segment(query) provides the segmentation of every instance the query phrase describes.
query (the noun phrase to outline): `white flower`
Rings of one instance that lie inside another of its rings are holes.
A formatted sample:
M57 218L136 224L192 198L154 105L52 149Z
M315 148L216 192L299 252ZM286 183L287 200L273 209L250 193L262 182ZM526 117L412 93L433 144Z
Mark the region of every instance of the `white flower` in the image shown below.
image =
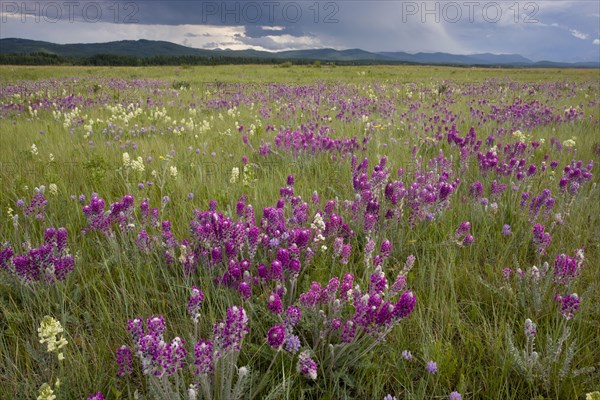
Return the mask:
M57 195L58 193L58 189L56 184L52 183L48 186L49 193L53 195Z
M176 166L170 166L170 173L171 177L176 178L178 174L178 171Z
M35 143L31 145L31 149L30 150L33 156L34 155L38 155L38 149L36 145L35 144Z
M192 384L191 383L188 389L188 400L195 400L197 399L197 395L196 386Z
M230 183L233 184L237 183L237 182L239 178L239 174L240 172L238 167L234 167L231 172Z
M567 140L566 139L563 143L563 146L566 147L570 148L575 147L576 143L574 139L576 138L572 138Z

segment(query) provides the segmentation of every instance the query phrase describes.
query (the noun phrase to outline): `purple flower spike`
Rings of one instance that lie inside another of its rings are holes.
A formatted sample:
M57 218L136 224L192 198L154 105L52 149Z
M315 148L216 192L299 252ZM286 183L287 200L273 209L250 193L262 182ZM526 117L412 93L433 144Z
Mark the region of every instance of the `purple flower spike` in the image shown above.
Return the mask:
M213 346L212 342L205 340L200 340L196 345L194 349L195 362L193 363L196 365L195 374L198 375L200 374L205 375L210 373L213 369L213 364L214 360L213 355Z
M132 372L132 352L130 348L126 346L122 346L116 350L116 362L119 366L119 369L116 376L120 377L130 375Z

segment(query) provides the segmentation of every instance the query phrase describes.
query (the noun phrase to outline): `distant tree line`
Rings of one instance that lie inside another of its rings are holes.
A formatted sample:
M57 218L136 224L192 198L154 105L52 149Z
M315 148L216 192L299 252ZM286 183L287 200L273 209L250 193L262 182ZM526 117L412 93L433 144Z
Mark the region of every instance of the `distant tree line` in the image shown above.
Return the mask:
M87 56L70 56L60 55L44 52L34 52L36 53L0 54L0 65L59 65L82 66L179 66L249 64L263 64L278 65L282 67L288 67L294 65L311 65L315 67L325 66L346 65L424 65L419 63L393 60L388 61L376 60L341 60L329 61L310 59L295 59L271 58L225 55L216 54L209 56L177 55L172 56L162 55L146 57L109 54L99 54ZM446 63L432 64L432 65L470 68L474 67L489 68L534 68L538 67L553 68L552 63L548 65L513 65L509 64L499 65L469 65ZM562 64L560 67L569 67Z
M316 66L327 65L363 65L382 64L382 61L346 61L340 60L333 62L323 62L312 59L285 59L252 57L218 56L203 57L199 56L167 56L163 55L147 57L107 54L100 54L89 56L64 56L42 52L23 54L0 54L0 65L67 65L90 66L166 66L189 65L213 65L236 64L270 64L286 66L290 64L297 65L312 65ZM400 64L397 62L391 62L388 64Z

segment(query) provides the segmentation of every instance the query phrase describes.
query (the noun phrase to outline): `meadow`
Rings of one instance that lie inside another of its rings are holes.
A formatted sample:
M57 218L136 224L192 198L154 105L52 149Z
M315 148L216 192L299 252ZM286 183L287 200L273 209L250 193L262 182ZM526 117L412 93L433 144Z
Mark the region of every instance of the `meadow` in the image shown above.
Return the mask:
M600 399L600 193L598 173L600 158L600 70L489 69L403 66L322 66L116 67L3 67L0 79L0 399L294 399Z

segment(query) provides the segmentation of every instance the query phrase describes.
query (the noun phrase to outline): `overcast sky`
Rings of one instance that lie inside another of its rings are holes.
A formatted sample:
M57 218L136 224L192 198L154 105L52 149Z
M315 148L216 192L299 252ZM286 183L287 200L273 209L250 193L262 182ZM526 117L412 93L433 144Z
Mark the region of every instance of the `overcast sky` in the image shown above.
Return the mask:
M368 1L339 0L333 1L230 0L164 1L152 0L118 1L61 0L57 1L1 0L0 5L0 38L16 37L62 43L79 43L137 39L163 40L198 48L258 49L272 51L329 47L339 49L360 48L368 51L443 52L469 54L482 52L520 54L535 61L543 60L564 61L598 61L600 57L600 4L595 0L563 1L489 1L485 0L433 1L374 0Z

